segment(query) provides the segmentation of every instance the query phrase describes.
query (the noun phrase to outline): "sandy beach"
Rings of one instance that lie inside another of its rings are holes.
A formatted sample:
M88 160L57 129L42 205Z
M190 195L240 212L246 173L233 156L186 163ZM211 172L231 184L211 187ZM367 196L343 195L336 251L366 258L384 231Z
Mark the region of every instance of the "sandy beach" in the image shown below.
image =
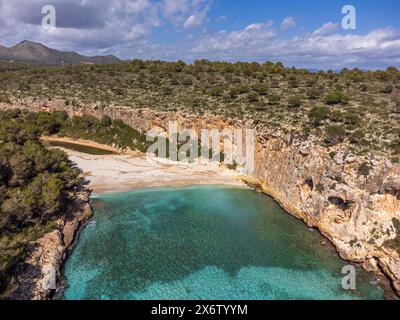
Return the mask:
M245 187L236 171L227 169L215 163L211 164L203 164L197 163L193 164L173 162L163 159L141 155L134 156L130 155L92 155L66 149L64 149L68 154L70 159L83 171L82 175L89 181L88 187L93 190L93 194L123 192L141 188L146 188L168 186L175 187L193 185L232 185Z

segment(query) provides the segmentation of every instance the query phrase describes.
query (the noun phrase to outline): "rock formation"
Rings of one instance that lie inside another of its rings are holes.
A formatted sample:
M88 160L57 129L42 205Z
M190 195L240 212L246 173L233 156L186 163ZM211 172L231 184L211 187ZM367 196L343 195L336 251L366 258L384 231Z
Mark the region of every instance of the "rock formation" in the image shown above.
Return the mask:
M51 298L54 295L61 276L60 269L62 264L72 247L82 227L85 223L92 215L92 211L89 202L89 194L86 192L81 192L76 198L74 207L68 212L66 216L58 220L56 230L44 235L33 244L29 255L25 262L25 264L17 277L19 286L10 296L11 299L26 300L43 300Z

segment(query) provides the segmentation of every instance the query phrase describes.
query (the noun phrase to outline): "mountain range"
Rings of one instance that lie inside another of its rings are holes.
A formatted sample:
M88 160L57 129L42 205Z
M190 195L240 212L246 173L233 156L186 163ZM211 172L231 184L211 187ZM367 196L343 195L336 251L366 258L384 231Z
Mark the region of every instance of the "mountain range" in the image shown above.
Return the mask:
M60 51L49 48L42 44L26 40L25 40L12 47L0 46L0 61L16 62L20 62L36 64L59 65L88 64L105 64L121 62L121 60L113 55L97 56L92 56L92 57L81 55L75 52L69 51Z

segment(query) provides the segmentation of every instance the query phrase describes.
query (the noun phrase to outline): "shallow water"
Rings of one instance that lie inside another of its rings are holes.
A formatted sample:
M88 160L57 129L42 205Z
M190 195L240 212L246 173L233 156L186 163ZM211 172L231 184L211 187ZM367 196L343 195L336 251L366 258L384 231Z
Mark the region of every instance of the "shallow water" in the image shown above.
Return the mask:
M318 232L308 229L303 222L297 220L282 210L274 200L252 190L215 186L202 186L176 189L155 189L101 196L92 202L95 213L91 223L82 231L79 242L65 265L64 272L67 284L63 299L383 299L385 292L377 285L372 283L371 275L357 267L357 291L342 290L342 267L348 264L340 259L331 246L321 244L324 240Z

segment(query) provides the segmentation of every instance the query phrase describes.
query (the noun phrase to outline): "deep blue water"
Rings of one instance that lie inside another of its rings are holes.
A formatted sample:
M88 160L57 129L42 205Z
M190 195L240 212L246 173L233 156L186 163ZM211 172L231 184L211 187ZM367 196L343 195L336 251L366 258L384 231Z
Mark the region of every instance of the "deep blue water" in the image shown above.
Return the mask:
M90 224L82 232L78 243L65 265L64 272L67 284L63 299L383 299L383 290L373 283L371 275L357 268L357 291L343 290L341 284L342 277L341 268L348 263L341 260L331 246L321 244L324 240L318 232L308 229L304 223L295 219L281 209L273 199L252 190L215 186L173 189L152 189L120 194L104 195L93 201L95 214Z

